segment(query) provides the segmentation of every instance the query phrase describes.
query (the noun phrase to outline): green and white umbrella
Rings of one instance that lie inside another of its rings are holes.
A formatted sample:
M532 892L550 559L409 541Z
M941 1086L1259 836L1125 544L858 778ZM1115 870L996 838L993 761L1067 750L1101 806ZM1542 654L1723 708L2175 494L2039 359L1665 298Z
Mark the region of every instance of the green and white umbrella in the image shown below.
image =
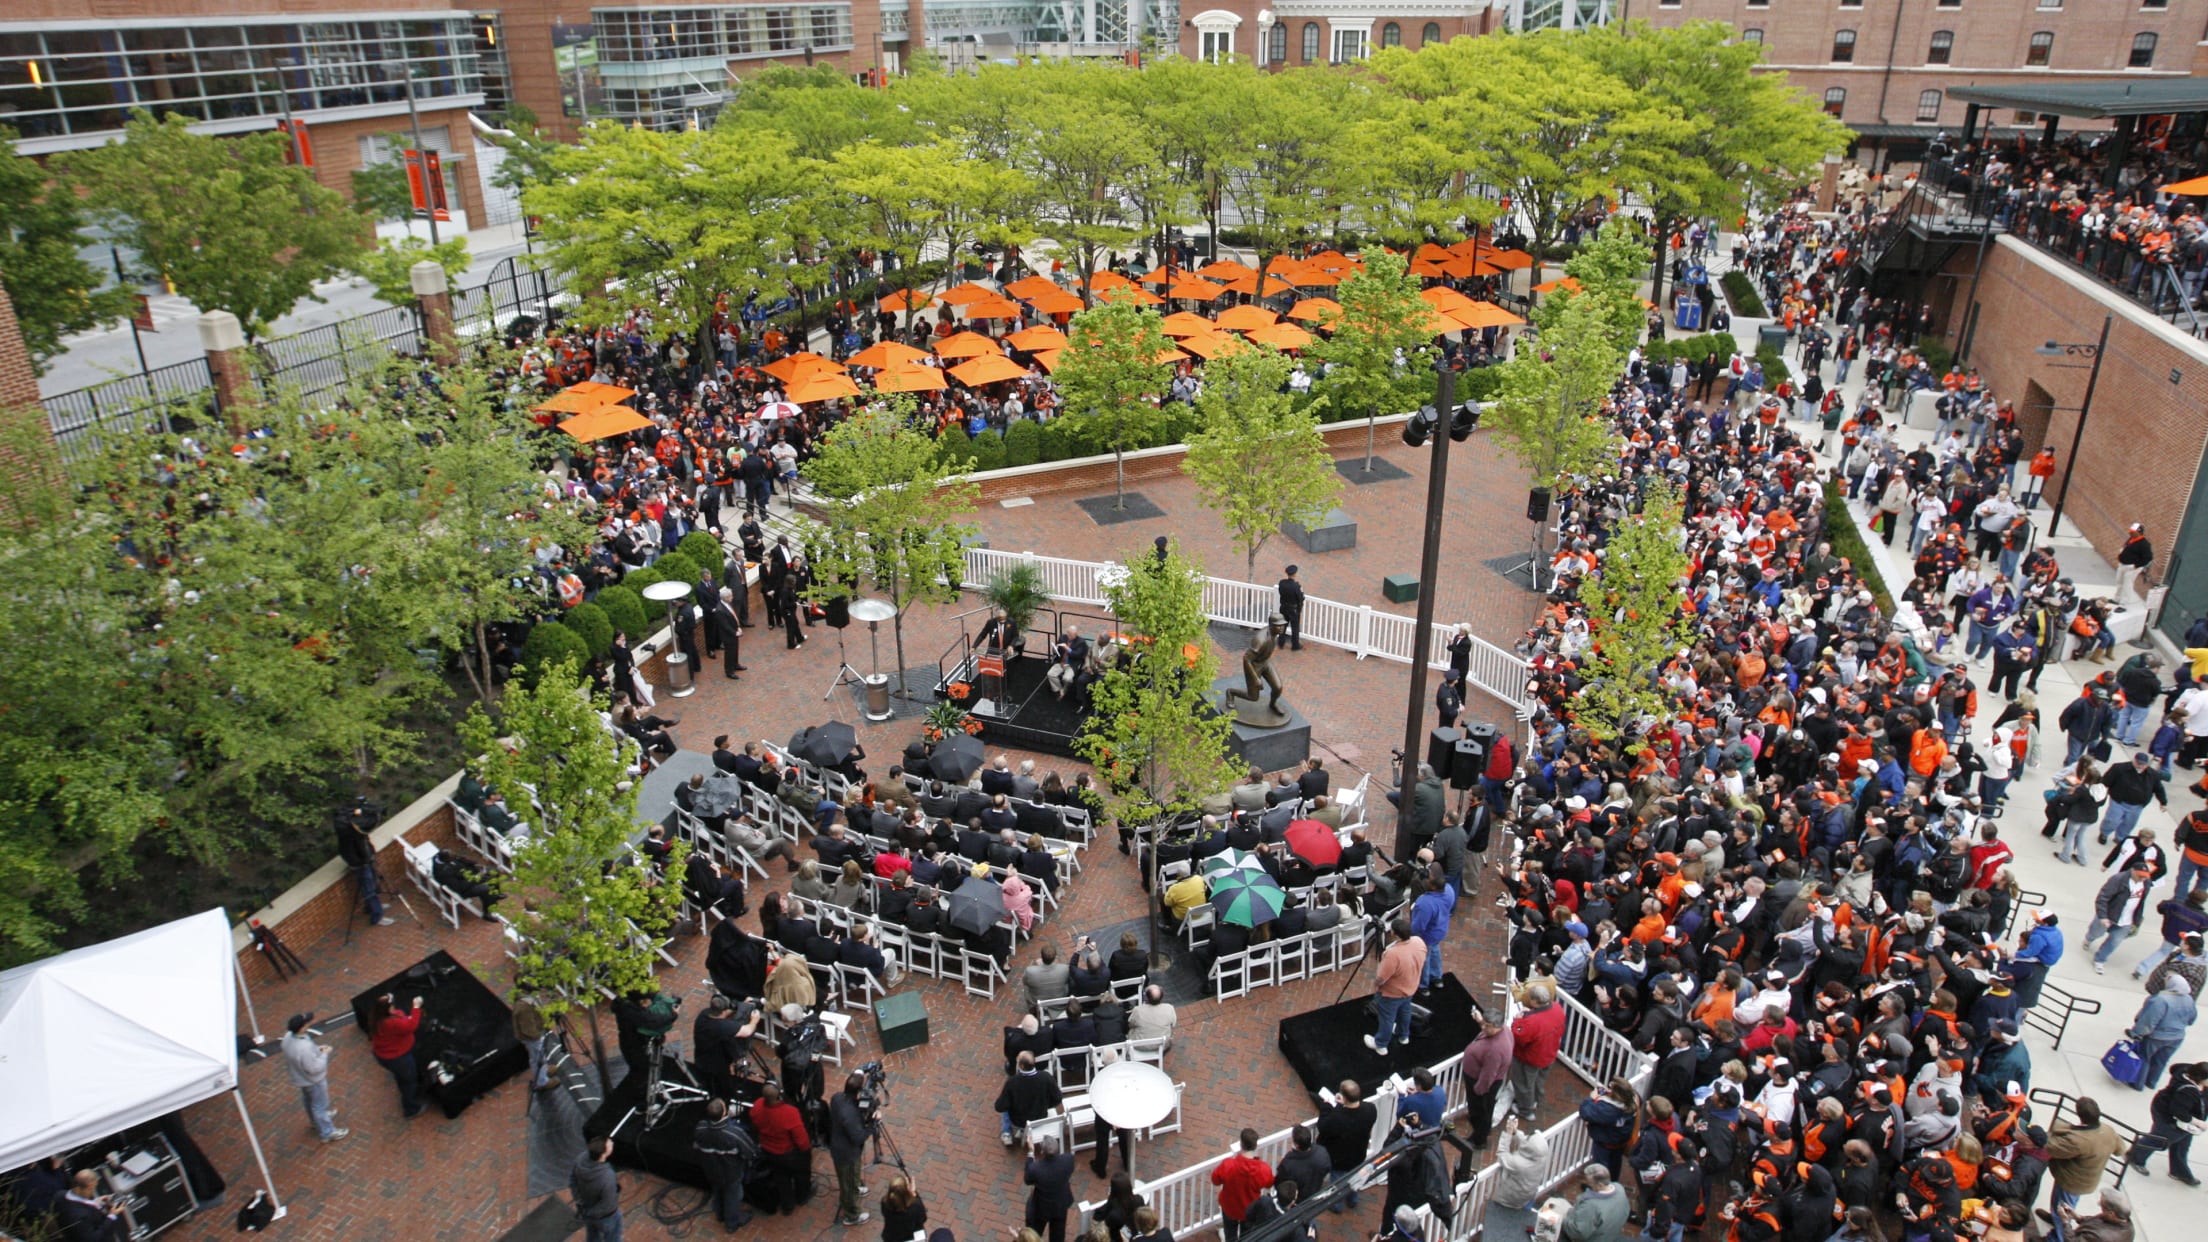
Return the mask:
M1271 877L1260 872L1229 869L1212 878L1210 892L1212 905L1220 921L1249 928L1277 919L1286 901L1286 893Z
M1207 878L1238 870L1263 875L1263 869L1258 857L1255 853L1230 847L1203 860L1202 871Z

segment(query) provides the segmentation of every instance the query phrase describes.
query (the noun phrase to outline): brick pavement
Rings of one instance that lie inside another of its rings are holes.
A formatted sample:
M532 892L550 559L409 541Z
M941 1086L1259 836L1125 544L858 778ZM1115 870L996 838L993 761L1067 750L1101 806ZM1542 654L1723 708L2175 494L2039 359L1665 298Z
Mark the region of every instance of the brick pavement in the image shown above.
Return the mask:
M334 1103L353 1136L329 1148L317 1144L279 1064L267 1061L243 1069L244 1089L293 1217L280 1227L299 1239L399 1236L494 1238L535 1205L526 1193L525 1088L509 1083L451 1123L433 1114L402 1123L392 1087L355 1031L339 1031L331 1078ZM1017 1159L997 1143L990 1102L1001 1079L1000 1030L1019 1013L1015 987L991 1002L965 996L955 985L915 977L930 1014L931 1044L888 1057L894 1100L887 1116L936 1223L978 1239L1017 1222L1024 1196ZM1280 1018L1333 1002L1344 978L1325 975L1227 1002L1186 1006L1168 1069L1188 1087L1185 1130L1143 1147L1140 1167L1155 1174L1218 1154L1244 1124L1267 1132L1310 1114L1311 1102L1271 1045ZM694 697L661 699L663 714L682 716L677 739L702 752L716 732L775 740L831 716L854 722L876 768L885 768L918 730L912 720L866 725L846 697L821 703L837 662L833 632L819 626L801 651L786 651L778 632L748 632L743 680L730 683L711 660ZM1484 636L1505 644L1531 619L1533 597L1505 585L1480 562L1509 552L1525 535L1518 485L1482 437L1458 448L1440 616L1474 618ZM401 924L298 945L313 973L255 989L263 1029L273 1034L295 1010L340 1011L352 994L442 946L497 988L508 982L495 933L484 923L416 925L399 912ZM1281 657L1289 693L1314 721L1314 737L1338 784L1350 784L1398 738L1407 667L1315 647ZM1185 480L1144 484L1169 517L1159 522L1098 529L1066 498L980 515L994 546L1081 557L1121 555L1146 547L1156 530L1171 529L1225 577L1240 573L1215 519L1197 507ZM1314 594L1380 606L1379 576L1416 567L1412 532L1424 493L1423 460L1398 444L1389 454L1412 478L1348 491L1346 504L1363 525L1357 551L1309 558L1282 539L1261 558L1259 575L1269 580L1292 554ZM1133 866L1107 843L1094 852L1056 921L1011 963L1014 979L1043 942L1136 916L1144 900ZM1475 995L1487 994L1503 944L1500 915L1489 900L1460 913L1448 959ZM192 1128L234 1186L257 1183L234 1107L214 1100L190 1110ZM907 623L907 657L927 663L957 637L960 606L917 610ZM664 987L686 994L686 1016L704 1001L701 938L678 946L682 966L661 972ZM751 1226L756 1236L795 1239L831 1230L832 1192L796 1216ZM642 1207L660 1183L625 1174L631 1238L679 1237ZM176 1230L178 1238L209 1239L232 1231L219 1211ZM878 1052L872 1022L859 1021L856 1065ZM863 631L852 631L851 663L870 667ZM1075 1186L1086 1197L1104 1190L1083 1168ZM1070 773L1080 765L1045 755L1037 765ZM1509 722L1500 705L1474 700L1497 725ZM1353 1227L1368 1234L1377 1208L1367 1205ZM1336 1216L1325 1231L1347 1239L1352 1227ZM1384 803L1377 803L1383 841L1392 830ZM872 1170L868 1179L878 1195L888 1171Z

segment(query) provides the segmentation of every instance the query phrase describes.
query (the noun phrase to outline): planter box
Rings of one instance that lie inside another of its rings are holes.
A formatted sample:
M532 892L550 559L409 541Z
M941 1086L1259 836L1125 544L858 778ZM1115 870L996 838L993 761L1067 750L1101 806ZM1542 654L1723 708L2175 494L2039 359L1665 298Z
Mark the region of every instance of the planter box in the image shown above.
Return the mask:
M1393 574L1385 577L1383 581L1383 595L1389 601L1399 603L1414 602L1418 597L1420 583L1415 576L1408 574Z
M1322 553L1355 548L1357 540L1357 523L1339 508L1334 508L1313 528L1292 521L1284 524L1283 530L1305 553Z

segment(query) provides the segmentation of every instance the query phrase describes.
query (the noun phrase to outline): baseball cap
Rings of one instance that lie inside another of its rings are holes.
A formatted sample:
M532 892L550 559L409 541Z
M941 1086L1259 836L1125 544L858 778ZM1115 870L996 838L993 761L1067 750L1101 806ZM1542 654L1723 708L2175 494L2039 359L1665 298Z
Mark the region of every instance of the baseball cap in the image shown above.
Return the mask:
M315 1016L311 1011L292 1015L287 1022L287 1030L295 1034L311 1024Z

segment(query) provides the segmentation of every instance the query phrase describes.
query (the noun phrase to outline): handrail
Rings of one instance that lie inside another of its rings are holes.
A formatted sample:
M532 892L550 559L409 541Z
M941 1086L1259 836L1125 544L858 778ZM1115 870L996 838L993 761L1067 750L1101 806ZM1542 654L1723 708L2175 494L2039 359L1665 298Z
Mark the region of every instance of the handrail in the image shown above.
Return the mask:
M2058 1051L2072 1017L2081 1014L2092 1016L2103 1012L2100 1000L2078 996L2051 982L2042 982L2038 1004L2022 1011L2022 1025L2050 1037L2052 1048Z
M2127 1140L2126 1145L2112 1154L2104 1167L2104 1177L2112 1179L2113 1186L2120 1188L2131 1167L2126 1159L2131 1146L2137 1142L2143 1132L2103 1113L2102 1123L2111 1126ZM2065 1112L2074 1119L2077 1096L2050 1088L2036 1087L2029 1090L2028 1101L2034 1105L2050 1105L2053 1110L2052 1115L2034 1120L2050 1128L2065 1118Z
M1376 657L1409 664L1416 654L1416 619L1370 607L1306 596L1301 629L1303 640L1351 652L1360 658ZM966 550L964 587L977 590L997 571L1017 563L1035 567L1052 599L1094 606L1105 605L1103 578L1121 567L1111 562L1091 562L971 547ZM1527 663L1515 654L1474 635L1467 681L1523 714L1528 708ZM1204 591L1204 609L1209 620L1253 629L1262 627L1276 604L1277 593L1273 587L1207 576ZM1428 632L1425 656L1430 667L1446 667L1453 626L1437 622Z

